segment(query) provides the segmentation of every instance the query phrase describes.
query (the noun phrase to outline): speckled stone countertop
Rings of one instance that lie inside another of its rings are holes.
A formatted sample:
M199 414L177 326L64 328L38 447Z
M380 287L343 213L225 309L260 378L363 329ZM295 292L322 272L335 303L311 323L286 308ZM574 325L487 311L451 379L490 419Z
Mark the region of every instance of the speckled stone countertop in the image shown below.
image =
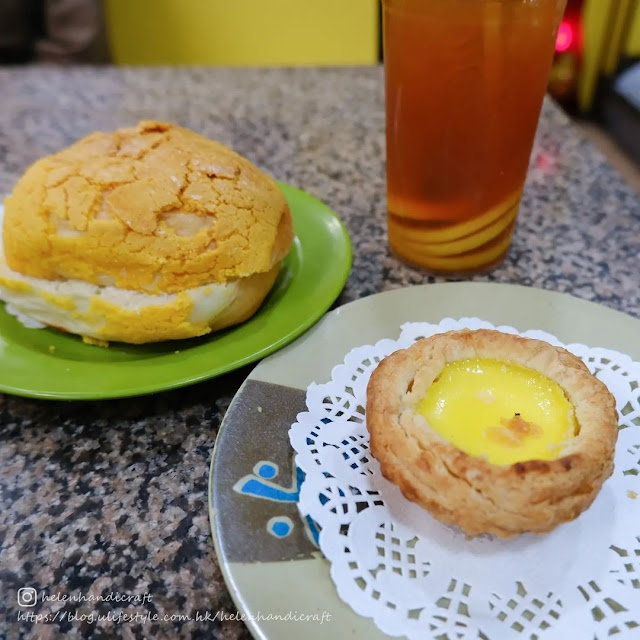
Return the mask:
M103 402L55 403L0 395L0 638L249 638L249 632L236 620L109 623L68 619L78 604L45 603L37 612L67 611L67 618L55 622L17 621L17 589L31 587L49 594L149 594L151 600L125 605L125 611L173 616L201 611L236 613L215 557L207 511L207 487L210 458L221 418L249 368L185 389L142 398ZM93 130L130 125L143 118L169 119L228 144L277 178L300 187L328 203L344 219L354 246L353 270L338 303L397 287L436 280L399 262L388 251L385 230L384 125L382 69L215 70L196 69L32 68L0 70L0 194L9 191L19 174L36 158L57 150ZM513 245L504 263L492 273L474 279L528 285L569 293L640 317L640 199L556 107L545 104Z

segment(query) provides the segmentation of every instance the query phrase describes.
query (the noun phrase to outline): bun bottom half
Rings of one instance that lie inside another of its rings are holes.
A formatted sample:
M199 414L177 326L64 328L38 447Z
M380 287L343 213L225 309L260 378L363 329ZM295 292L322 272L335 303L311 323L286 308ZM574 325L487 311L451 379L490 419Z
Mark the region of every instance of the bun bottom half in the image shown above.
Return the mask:
M47 325L81 336L88 342L109 342L114 341L139 344L198 337L245 321L255 313L271 289L279 272L280 262L267 272L255 274L229 282L206 285L174 294L152 294L120 289L112 286L102 287L75 280L51 281L27 277L10 270L0 257L0 298L12 306L14 310Z

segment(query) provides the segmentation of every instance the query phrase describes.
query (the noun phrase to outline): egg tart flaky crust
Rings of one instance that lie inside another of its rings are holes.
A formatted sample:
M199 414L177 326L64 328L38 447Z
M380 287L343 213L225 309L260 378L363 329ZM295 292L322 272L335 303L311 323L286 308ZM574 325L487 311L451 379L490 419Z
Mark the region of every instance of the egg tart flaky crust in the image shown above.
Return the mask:
M618 433L618 420L614 398L603 383L591 374L583 362L568 351L541 341L490 330L464 330L439 334L418 341L408 349L397 351L381 361L372 375L367 388L366 420L371 440L371 452L379 462L384 476L399 487L406 498L417 503L443 523L457 525L469 536L489 533L501 538L509 538L525 532L546 533L562 523L572 520L590 506L605 481L613 472L613 456ZM575 429L552 459L523 459L511 464L493 464L484 456L466 454L433 429L419 409L425 395L449 363L475 358L496 360L522 366L541 374L561 387L572 408Z

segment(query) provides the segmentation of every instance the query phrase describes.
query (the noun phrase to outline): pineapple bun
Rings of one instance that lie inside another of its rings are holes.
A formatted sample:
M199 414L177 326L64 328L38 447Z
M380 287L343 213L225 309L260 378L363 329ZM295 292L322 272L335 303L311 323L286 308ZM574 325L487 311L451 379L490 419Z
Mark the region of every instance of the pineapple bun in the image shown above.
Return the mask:
M47 324L83 336L87 341L143 343L198 336L244 321L255 312L271 288L293 240L292 218L284 197L274 181L241 156L226 147L186 129L167 123L143 120L134 128L123 128L110 133L94 133L63 150L36 162L24 173L5 202L0 238L0 297L22 313Z

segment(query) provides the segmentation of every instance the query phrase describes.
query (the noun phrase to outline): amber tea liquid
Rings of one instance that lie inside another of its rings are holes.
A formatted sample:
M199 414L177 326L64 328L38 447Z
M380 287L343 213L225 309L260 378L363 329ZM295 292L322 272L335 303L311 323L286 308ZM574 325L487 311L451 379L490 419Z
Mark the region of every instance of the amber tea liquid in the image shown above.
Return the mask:
M509 247L554 50L556 32L567 0L383 0L386 94L388 226L391 250L406 260L438 272L479 271L501 262Z

